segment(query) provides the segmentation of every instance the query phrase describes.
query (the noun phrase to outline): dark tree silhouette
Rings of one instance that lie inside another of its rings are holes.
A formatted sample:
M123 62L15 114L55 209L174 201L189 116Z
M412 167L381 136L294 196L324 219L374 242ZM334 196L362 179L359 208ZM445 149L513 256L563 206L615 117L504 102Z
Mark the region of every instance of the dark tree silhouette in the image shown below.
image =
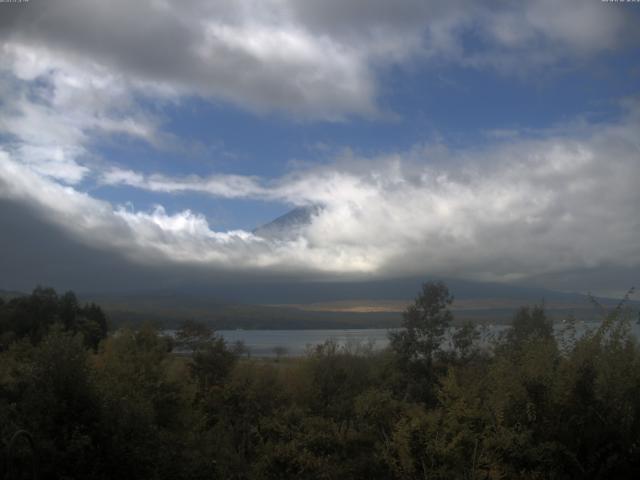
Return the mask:
M453 318L449 308L453 301L453 298L444 282L428 282L423 284L422 289L412 305L407 308L403 314L402 330L390 333L390 345L396 356L400 371L404 373L402 382L405 386L407 396L421 400L433 400L431 393L435 378L433 364L436 354L440 352L440 347L446 331Z

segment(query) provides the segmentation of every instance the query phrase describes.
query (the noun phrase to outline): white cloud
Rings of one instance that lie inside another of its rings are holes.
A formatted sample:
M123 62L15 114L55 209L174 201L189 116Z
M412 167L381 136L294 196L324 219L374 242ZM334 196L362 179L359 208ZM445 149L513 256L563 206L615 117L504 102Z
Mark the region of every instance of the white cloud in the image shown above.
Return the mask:
M4 100L0 110L0 133L6 136L5 147L11 151L13 157L33 167L39 172L70 184L77 184L90 173L89 161L91 156L89 145L97 136L119 134L139 138L150 143L157 142L156 121L133 110L130 86L120 77L111 73L105 68L87 61L75 63L53 55L43 48L29 48L18 44L6 43L0 46L0 91Z
M78 163L74 160L85 152L82 148L72 146L32 145L18 145L15 151L17 157L23 159L23 162L30 166L39 173L65 182L71 184L78 184L85 176L89 172L89 168Z
M62 228L78 240L90 246L119 253L135 263L203 266L212 269L231 269L237 272L267 269L273 272L339 272L372 268L369 264L363 262L356 250L352 258L342 248L310 248L304 237L286 241L263 239L245 231L216 232L211 229L204 217L187 210L170 215L160 205L150 212L131 211L123 206L114 206L68 186L64 186L42 175L23 163L12 159L7 153L0 151L0 198L16 201L40 214L43 220Z
M161 129L161 121L137 100L143 98L166 104L190 95L225 99L256 111L279 110L310 118L339 119L349 115L378 115L376 74L379 68L420 58L520 70L550 64L616 47L634 36L626 35L630 21L617 9L606 5L565 2L560 6L546 0L497 9L489 3L404 1L397 2L348 0L337 2L244 1L214 5L198 0L180 4L143 0L132 5L118 0L107 9L102 2L62 0L54 3L35 0L16 8L4 8L0 26L0 133L9 138L3 145L17 159L43 174L75 186L92 174L96 161L90 144L101 136L125 135L162 149L177 139ZM150 190L178 192L183 183L230 198L247 195L267 198L270 194L254 179L230 175L175 181L159 176L128 180L112 171L102 179L107 182L144 181ZM469 34L487 43L480 50L462 41ZM145 18L143 25L135 18Z
M124 135L161 145L160 121L140 106L138 96L165 104L192 95L229 101L253 111L283 111L302 118L338 120L353 115L379 115L377 73L388 66L420 60L495 68L507 74L561 64L620 47L636 38L626 11L598 2L540 0L497 7L494 2L444 2L365 0L207 2L196 0L174 3L151 0L106 2L61 0L54 2L32 0L23 7L4 9L0 18L0 133L8 138L0 150L0 197L23 203L86 244L121 253L134 262L186 264L212 269L348 274L396 275L427 272L499 280L526 278L585 268L640 266L640 222L634 208L640 203L637 132L640 128L640 110L634 105L620 122L545 133L541 141L515 135L480 151L416 150L382 158L339 161L331 165L295 171L274 181L237 175L171 177L160 173L151 175L115 167L97 168L90 143L101 135ZM265 239L244 231L216 232L201 215L190 211L169 213L161 207L149 212L134 211L101 201L82 191L82 181L94 174L104 183L173 194L198 192L226 198L251 198L300 205L323 205L308 226L291 239Z
M540 140L513 139L478 150L415 149L408 153L372 159L357 159L296 171L273 182L239 176L169 178L161 175L147 176L130 171L113 171L108 174L111 183L170 193L197 191L221 197L240 197L282 201L297 205L323 205L306 227L299 228L293 237L278 239L261 238L247 231L216 232L203 216L189 211L168 214L161 206L147 213L103 203L73 188L60 185L6 154L0 159L0 195L24 203L89 244L121 252L133 261L194 265L206 268L244 271L295 272L321 276L327 274L388 276L426 273L489 280L512 281L593 268L640 267L640 221L636 211L640 198L637 181L640 176L640 152L635 137L640 125L640 110L634 105L619 122L551 130Z
M65 63L83 66L72 75L62 68L68 86L91 83L95 91L118 84L172 96L195 95L229 101L254 111L282 111L306 118L339 119L350 115L379 116L377 71L381 68L423 59L494 68L511 73L558 65L632 43L637 39L633 12L599 2L538 0L524 3L402 0L391 3L385 0L297 1L281 0L221 2L194 0L179 3L141 0L134 3L112 0L107 7L97 0L48 2L44 0L34 0L17 8L5 8L0 23L0 42L19 53L21 61L15 70L23 79Z
M268 197L270 192L262 186L255 177L251 177L236 175L214 175L204 178L193 175L179 178L174 178L159 174L145 175L131 170L114 167L101 174L99 180L102 184L115 186L124 185L156 192L170 193L193 192L205 193L219 197L227 198Z

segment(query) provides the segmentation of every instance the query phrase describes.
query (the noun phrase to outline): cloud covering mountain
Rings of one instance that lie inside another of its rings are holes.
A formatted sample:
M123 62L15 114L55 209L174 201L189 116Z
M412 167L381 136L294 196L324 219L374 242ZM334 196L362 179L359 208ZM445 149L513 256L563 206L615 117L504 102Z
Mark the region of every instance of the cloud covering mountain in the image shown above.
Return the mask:
M0 198L13 208L1 210L8 216L27 214L83 245L120 259L123 264L186 274L280 275L314 279L386 278L425 274L463 277L478 280L539 282L562 287L582 275L595 285L618 275L620 289L640 272L640 188L639 102L633 95L618 99L615 116L573 116L540 128L519 128L486 136L482 142L462 146L419 138L409 146L366 155L353 148L335 151L325 161L291 164L279 175L206 171L193 173L172 168L145 168L101 153L100 142L136 142L155 152L175 147L184 141L171 127L165 111L191 101L235 106L268 121L275 112L293 122L395 122L401 114L383 102L383 77L396 69L409 69L418 63L435 73L442 64L491 72L500 77L514 78L580 64L608 52L624 50L636 40L636 16L599 2L532 2L499 7L493 2L297 2L283 1L214 3L192 0L178 4L163 1L117 2L32 0L22 7L2 7L0 24ZM307 219L286 235L269 235L259 229L219 229L195 208L171 208L172 198L196 194L213 202L223 199L278 204L284 208L312 209ZM103 188L158 196L155 208L137 209L123 196L114 201L93 192ZM19 238L4 251L21 249Z

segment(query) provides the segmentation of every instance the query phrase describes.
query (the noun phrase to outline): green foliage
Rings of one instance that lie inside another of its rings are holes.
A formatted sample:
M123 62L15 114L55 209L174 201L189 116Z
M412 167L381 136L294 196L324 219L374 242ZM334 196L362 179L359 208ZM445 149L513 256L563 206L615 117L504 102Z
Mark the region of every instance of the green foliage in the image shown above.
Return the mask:
M422 285L422 291L416 298L413 304L406 309L403 315L402 330L391 335L391 341L392 347L399 356L406 358L406 361L418 361L431 362L440 348L445 333L453 318L449 308L453 300L445 284L441 282L429 282Z
M35 344L41 341L55 324L61 324L64 331L82 334L84 344L96 350L100 341L106 337L108 328L106 316L100 307L92 303L81 306L73 292L68 292L60 296L51 288L36 287L31 295L13 298L7 302L0 303L0 350L6 349L13 341L25 338Z
M96 371L96 386L101 399L101 420L99 434L102 444L102 452L109 460L103 469L109 478L165 478L166 473L174 471L174 466L181 456L181 444L173 442L182 436L188 404L188 393L184 391L184 387L174 376L172 369L173 359L169 355L169 341L148 325L137 331L121 330L107 340L94 360Z
M89 341L84 318L100 325L99 307L80 307L75 296L38 288L32 297L0 305L4 343L0 355L0 456L16 431L28 430L35 440L44 478L222 479L511 479L636 478L640 473L640 347L631 333L631 313L622 304L604 316L599 327L579 335L572 320L556 335L542 307L522 308L515 315L512 329L487 348L479 344L479 331L470 323L448 331L451 297L443 284L428 284L405 314L405 332L393 336L391 348L378 353L366 345L340 345L330 340L309 350L304 358L240 358L241 348L231 348L205 325L187 321L172 340L148 324L136 330L122 329L105 338L100 334ZM445 349L444 338L450 339L451 350Z
M213 339L214 333L212 329L206 324L193 320L184 320L176 332L175 338L177 345L192 352Z
M401 389L405 389L406 397L431 403L435 398L434 390L437 379L437 373L433 363L437 355L441 353L441 346L446 332L451 323L453 316L449 308L454 300L444 282L429 282L423 284L421 293L417 296L413 304L408 307L403 314L402 329L389 333L390 345L396 357L399 369L403 375Z
M538 338L549 339L553 338L553 323L551 319L547 318L543 307L537 305L532 308L528 307L521 307L516 313L512 323L512 327L507 334L507 338L512 347L516 347L533 338Z
M50 332L36 348L17 345L2 356L11 364L9 375L3 378L3 398L9 401L9 418L3 429L7 433L23 428L31 432L34 436L43 468L42 474L47 478L55 474L61 478L72 476L74 471L94 472L94 466L90 460L97 446L90 435L95 430L99 417L99 407L92 381L92 374L88 361L89 357L81 337L64 331L59 326L51 328Z
M478 343L480 339L480 332L477 326L471 322L465 322L463 325L456 328L452 336L452 344L454 351L459 359L464 362L469 360L479 353Z

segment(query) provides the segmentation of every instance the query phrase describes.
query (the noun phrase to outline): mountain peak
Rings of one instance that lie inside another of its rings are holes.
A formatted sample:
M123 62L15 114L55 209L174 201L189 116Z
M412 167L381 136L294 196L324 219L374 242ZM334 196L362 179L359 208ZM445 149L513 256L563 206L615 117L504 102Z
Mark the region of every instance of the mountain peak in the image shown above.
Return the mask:
M297 236L300 230L310 224L313 216L318 214L322 210L320 206L315 205L297 207L270 222L256 228L252 231L256 235L268 239L288 239Z

